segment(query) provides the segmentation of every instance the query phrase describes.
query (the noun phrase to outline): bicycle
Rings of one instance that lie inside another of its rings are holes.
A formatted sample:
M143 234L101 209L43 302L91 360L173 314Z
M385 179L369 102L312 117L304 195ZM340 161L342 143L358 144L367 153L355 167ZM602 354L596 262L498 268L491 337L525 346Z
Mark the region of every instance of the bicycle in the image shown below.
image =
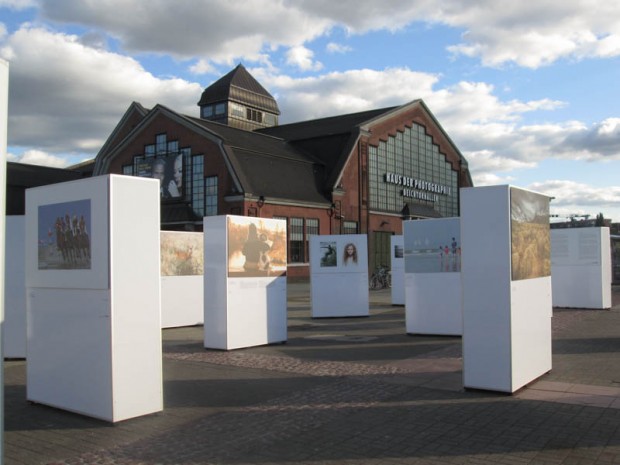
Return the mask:
M384 265L377 267L375 271L370 278L369 283L369 287L373 290L377 289L390 288L391 286L391 271Z

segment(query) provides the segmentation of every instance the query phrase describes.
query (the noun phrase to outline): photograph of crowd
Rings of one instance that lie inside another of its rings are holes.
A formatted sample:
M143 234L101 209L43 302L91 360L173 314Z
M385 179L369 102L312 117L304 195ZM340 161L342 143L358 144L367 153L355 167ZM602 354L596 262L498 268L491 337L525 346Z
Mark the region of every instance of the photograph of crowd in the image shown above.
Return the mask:
M90 236L91 216L91 199L85 199L76 201L38 206L38 269L42 270L51 269L91 269L91 240Z

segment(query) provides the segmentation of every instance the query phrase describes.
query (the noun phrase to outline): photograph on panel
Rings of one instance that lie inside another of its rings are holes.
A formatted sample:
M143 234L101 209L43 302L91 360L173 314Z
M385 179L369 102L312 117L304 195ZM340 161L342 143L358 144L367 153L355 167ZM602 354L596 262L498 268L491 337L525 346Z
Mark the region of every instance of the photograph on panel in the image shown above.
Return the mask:
M337 267L337 250L338 250L336 241L320 241L320 248L321 252L320 265L322 267Z
M91 240L90 236L91 220L91 199L73 201L38 206L38 270L49 270L60 269L64 270L81 269L91 269Z
M161 265L161 276L182 276L203 275L204 271L204 256L203 256L204 244L203 233L187 232L161 231L160 235Z
M413 229L412 234L406 235L405 253L405 273L424 273L461 272L461 253L460 230L458 221L450 222L420 221Z
M228 217L228 277L237 277L286 276L287 261L286 244L286 222L278 220L249 217Z
M549 197L520 189L511 188L510 193L511 233L512 281L551 276L551 248L549 218Z

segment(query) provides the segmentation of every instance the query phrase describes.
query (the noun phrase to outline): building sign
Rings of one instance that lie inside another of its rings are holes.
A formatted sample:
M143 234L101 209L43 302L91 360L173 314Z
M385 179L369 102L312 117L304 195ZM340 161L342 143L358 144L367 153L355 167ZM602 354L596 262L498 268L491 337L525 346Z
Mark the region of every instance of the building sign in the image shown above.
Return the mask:
M393 173L386 173L384 176L384 182L391 184L402 186L401 195L405 197L434 202L439 201L439 195L444 195L448 196L452 195L452 187L443 185L409 177Z

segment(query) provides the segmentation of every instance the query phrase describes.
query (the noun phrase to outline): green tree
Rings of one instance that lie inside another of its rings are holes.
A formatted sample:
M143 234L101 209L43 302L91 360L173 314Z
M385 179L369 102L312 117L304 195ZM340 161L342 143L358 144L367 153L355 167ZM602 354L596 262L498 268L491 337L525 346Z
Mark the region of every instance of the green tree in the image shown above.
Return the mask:
M603 214L604 213L599 213L596 217L595 226L600 227L605 226L605 220Z

